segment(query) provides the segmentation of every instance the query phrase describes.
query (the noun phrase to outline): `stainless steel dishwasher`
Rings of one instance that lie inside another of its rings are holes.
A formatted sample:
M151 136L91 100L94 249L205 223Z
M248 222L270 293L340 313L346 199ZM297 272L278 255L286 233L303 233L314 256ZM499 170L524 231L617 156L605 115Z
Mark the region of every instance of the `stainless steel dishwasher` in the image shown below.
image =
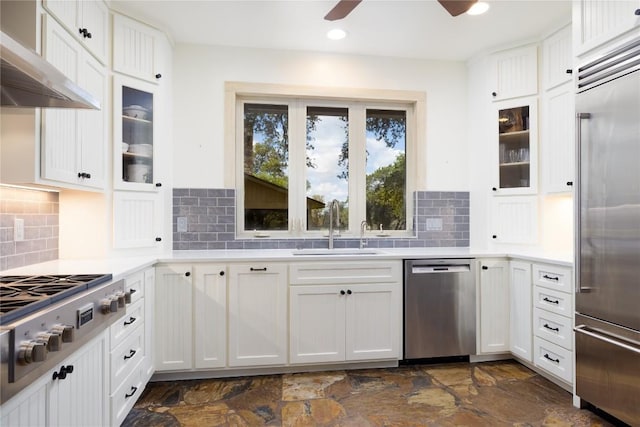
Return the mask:
M405 260L404 271L404 360L439 357L463 356L476 354L476 304L475 263L473 259L429 259L425 260Z

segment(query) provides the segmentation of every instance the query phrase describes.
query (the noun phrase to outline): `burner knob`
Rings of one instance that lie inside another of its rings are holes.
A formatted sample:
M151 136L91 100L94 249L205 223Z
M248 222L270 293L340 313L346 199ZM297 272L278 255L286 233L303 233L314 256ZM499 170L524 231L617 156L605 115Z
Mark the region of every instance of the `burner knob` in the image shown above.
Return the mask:
M126 292L125 293L125 302L126 304L130 304L132 299L131 297L131 293L132 292L128 291Z
M100 305L100 310L102 314L109 314L111 311L111 300L107 298L108 299L105 299L101 300Z
M36 362L41 362L45 360L47 355L47 350L44 342L37 341L30 341L22 344L18 357L20 362L24 364L28 364Z
M52 352L58 351L61 349L62 341L62 337L58 333L52 332L48 332L46 333L42 333L38 335L38 340L46 345L47 351Z
M110 299L110 312L112 312L113 313L118 311L119 303L118 297L114 296L113 295Z
M116 293L116 295L118 304L118 308L122 308L125 307L126 299L125 293L121 291L120 291Z
M75 330L73 326L69 325L64 325L60 324L52 327L51 332L56 334L60 336L62 342L67 343L74 341L74 336Z

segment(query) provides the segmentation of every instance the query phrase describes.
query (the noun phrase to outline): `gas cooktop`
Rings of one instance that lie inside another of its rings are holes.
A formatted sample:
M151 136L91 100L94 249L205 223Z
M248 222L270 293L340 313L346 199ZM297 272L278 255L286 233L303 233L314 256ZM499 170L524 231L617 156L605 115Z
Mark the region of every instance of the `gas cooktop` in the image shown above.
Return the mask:
M79 275L56 275L12 276L0 276L0 325L5 325L15 320L30 314L44 307L111 280L112 274L81 274Z

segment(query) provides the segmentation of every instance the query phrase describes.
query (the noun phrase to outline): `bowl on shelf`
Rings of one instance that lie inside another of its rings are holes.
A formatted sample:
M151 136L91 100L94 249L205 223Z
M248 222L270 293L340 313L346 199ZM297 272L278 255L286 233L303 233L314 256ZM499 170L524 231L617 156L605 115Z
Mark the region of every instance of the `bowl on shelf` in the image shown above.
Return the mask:
M153 153L153 145L149 144L130 144L128 148L128 152L130 153L137 154L144 156L151 157Z
M149 114L149 110L141 106L137 105L132 105L123 108L123 115L134 118L145 120Z
M128 143L123 142L122 145L122 153L126 153L128 151L129 145Z

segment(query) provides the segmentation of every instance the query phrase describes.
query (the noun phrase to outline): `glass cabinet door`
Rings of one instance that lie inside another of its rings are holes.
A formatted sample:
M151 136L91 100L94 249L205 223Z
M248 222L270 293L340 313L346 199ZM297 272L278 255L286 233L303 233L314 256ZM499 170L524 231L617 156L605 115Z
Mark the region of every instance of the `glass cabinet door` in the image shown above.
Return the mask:
M116 188L122 188L143 190L155 188L154 183L157 179L154 168L155 152L154 130L155 100L155 94L152 88L147 88L147 84L131 79L118 77L114 78L114 150L115 154L114 169L114 176L116 183Z
M498 133L499 190L512 189L517 193L535 191L536 171L536 161L537 153L535 141L536 140L535 103L523 103L505 106L497 108Z

